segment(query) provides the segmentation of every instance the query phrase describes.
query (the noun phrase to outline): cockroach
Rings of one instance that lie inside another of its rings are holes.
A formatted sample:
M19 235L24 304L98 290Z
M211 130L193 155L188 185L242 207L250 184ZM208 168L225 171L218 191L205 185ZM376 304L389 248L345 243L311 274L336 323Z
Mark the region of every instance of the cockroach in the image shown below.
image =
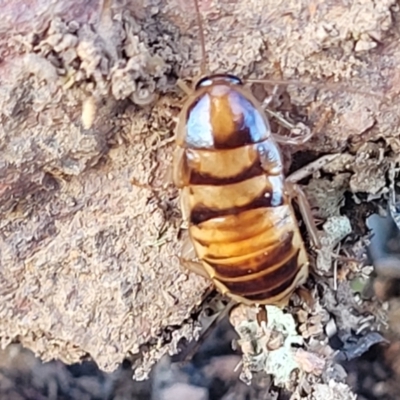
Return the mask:
M261 105L238 77L227 73L201 76L194 85L182 109L177 124L173 179L180 192L182 216L188 223L189 238L184 244L182 252L183 263L193 271L211 279L217 289L224 295L239 303L285 306L293 292L306 281L309 271L309 260L291 201L296 200L314 246L319 247L318 234L307 199L298 185L285 179L282 158L278 143L296 143L295 139L274 135ZM206 62L205 43L198 1L194 0L199 25L202 51L202 74L204 75Z

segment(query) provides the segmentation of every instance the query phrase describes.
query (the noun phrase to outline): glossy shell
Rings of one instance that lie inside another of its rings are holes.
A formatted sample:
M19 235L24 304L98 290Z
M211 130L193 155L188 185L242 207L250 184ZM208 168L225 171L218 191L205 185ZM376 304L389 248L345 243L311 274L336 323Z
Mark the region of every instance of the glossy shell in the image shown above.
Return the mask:
M256 100L242 86L240 80L229 75L218 75L198 82L195 93L188 99L182 111L177 129L177 147L174 163L174 182L181 190L182 215L189 221L189 234L198 258L207 274L221 292L238 301L247 304L286 304L294 289L306 280L308 273L308 260L295 216L286 192L280 152L272 137L269 124Z

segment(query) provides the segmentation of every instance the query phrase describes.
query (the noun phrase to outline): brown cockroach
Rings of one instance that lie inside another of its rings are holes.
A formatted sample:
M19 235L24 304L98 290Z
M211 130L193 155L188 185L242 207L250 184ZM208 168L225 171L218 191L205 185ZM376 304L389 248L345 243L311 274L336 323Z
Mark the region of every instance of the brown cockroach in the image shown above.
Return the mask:
M319 247L318 235L307 199L299 187L292 182L285 179L282 160L278 143L295 143L294 138L286 138L272 134L268 120L259 103L237 76L222 73L203 77L196 82L181 112L177 127L173 177L175 185L180 189L182 215L189 225L189 240L184 244L182 256L190 269L212 280L216 288L234 301L246 304L286 305L294 290L307 280L309 269L308 257L291 202L296 200L314 246ZM198 2L194 0L200 31L203 56L202 71L205 72L205 47Z

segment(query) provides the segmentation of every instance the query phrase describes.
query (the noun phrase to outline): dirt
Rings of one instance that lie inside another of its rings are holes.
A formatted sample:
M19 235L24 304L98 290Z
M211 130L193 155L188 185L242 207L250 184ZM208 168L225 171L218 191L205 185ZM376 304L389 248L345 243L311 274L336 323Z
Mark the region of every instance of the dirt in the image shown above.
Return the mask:
M77 399L98 400L103 399L128 400L183 398L216 400L247 399L283 400L291 398L290 392L274 386L270 378L263 374L254 375L251 385L246 385L238 379L240 371L237 367L241 360L241 356L231 350L231 341L237 337L226 319L200 348L190 364L183 366L172 362L168 356L164 356L151 372L150 379L139 382L131 379L132 365L126 360L118 369L111 373L100 371L94 362L84 362L80 364L67 365L59 361L43 363L30 352L18 345L11 345L1 353L0 378L0 398L9 400L48 399ZM341 373L348 374L347 381L359 400L396 400L398 396L398 374L395 368L399 347L397 340L391 345L375 346L361 357L344 364ZM332 384L330 388L324 385L317 385L318 396L333 398L330 392L335 390ZM347 400L352 396L345 385L337 385L343 398Z

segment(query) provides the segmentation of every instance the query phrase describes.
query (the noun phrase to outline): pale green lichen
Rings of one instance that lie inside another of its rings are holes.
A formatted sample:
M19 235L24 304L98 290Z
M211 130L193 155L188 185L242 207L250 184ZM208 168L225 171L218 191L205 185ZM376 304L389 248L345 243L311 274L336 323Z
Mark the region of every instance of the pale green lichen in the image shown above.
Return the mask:
M250 380L253 372L258 372L263 371L268 374L273 375L275 384L285 386L290 384L292 372L296 369L302 368L295 357L296 349L293 345L299 346L303 344L303 338L296 331L296 326L295 321L292 315L275 306L266 306L267 316L267 322L258 323L256 313L249 315L252 312L248 309L244 311L246 315L240 322L238 314L241 310L235 310L232 323L237 325L234 327L240 336L238 343L243 351L243 366L241 378L246 381ZM240 306L242 308L246 306Z
M280 332L283 336L284 340L283 346L275 350L270 351L266 353L265 370L268 374L274 374L275 378L275 383L279 385L287 383L290 380L291 372L300 366L295 358L295 349L293 345L303 345L303 338L296 332L296 325L293 316L290 314L284 313L280 308L272 306L266 306L268 317L267 329Z

